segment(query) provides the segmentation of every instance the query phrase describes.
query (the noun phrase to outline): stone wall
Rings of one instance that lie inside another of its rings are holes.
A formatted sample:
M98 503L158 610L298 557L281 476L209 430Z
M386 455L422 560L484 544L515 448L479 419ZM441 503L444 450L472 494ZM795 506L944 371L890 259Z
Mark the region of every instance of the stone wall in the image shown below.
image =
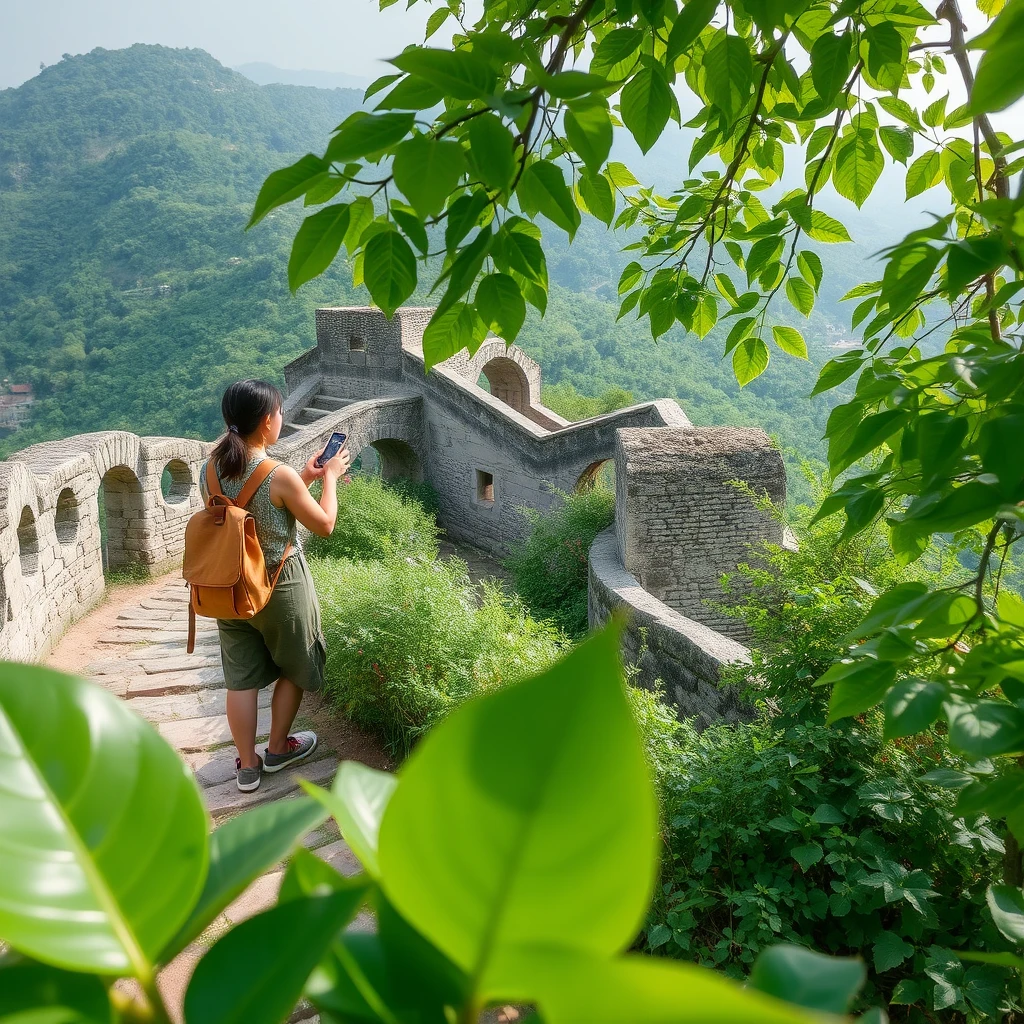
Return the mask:
M746 639L744 627L707 603L721 597L720 577L750 557L750 547L765 541L782 544L782 525L758 508L750 493L735 484L740 481L761 496L767 495L774 503L784 503L786 490L785 473L781 455L763 430L730 427L690 428L652 430L620 429L616 443L616 531L619 559L627 571L635 576L644 590L677 611L737 639Z
M615 612L625 618L622 649L625 665L635 667L634 683L652 689L659 688L665 700L674 705L680 719L689 718L700 728L718 722L734 722L750 717L750 712L734 690L719 686L720 672L726 664L749 661L749 653L744 646L701 623L680 614L648 593L620 562L614 528L610 528L595 539L589 555L589 621L592 628L603 624Z
M28 448L0 464L0 657L27 661L41 657L69 624L87 612L103 594L104 582L99 506L101 492L106 515L107 553L111 569L135 563L157 573L180 561L185 523L200 504L196 475L210 445L185 439L142 438L126 432L112 431L77 436ZM165 470L171 475L168 493L163 495L162 481Z

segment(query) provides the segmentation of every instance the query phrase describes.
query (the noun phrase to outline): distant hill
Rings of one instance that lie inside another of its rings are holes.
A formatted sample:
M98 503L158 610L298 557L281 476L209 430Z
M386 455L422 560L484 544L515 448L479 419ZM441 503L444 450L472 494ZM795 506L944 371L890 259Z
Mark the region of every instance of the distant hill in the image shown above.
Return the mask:
M355 76L340 72L309 70L282 69L266 62L253 62L237 66L233 69L259 85L276 84L284 84L329 89L341 88L365 90L372 80L362 76Z
M322 150L331 129L361 104L361 91L278 84L259 85L201 51L138 45L119 51L96 50L55 64L19 88L0 92L0 377L32 384L37 397L30 426L0 442L0 454L36 441L95 429L120 428L146 433L212 437L219 431L219 395L228 381L252 374L279 380L283 365L314 343L313 309L321 303L368 303L366 291L352 289L350 268L342 262L291 297L285 274L292 237L304 213L301 207L277 210L250 233L244 229L264 176L310 150ZM697 423L760 423L805 455L818 455L828 405L805 401L829 344L849 315L836 300L858 276L867 249L850 245L826 251L827 285L810 321L801 322L812 351L811 365L776 354L765 376L741 391L722 352L721 329L699 343L677 327L654 346L645 323L616 322L616 281L627 256L618 251L625 240L588 219L571 248L560 231L546 233L553 290L549 316L529 319L519 344L541 360L548 384L564 380L592 395L613 384L645 397L677 397ZM430 302L426 286L411 301Z

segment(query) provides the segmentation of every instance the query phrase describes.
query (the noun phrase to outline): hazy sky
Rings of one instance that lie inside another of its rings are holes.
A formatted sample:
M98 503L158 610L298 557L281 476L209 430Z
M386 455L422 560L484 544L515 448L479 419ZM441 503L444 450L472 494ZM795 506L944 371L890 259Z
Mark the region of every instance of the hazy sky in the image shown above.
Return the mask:
M56 64L64 53L80 54L98 47L117 49L139 42L203 48L228 67L261 60L283 68L342 72L374 78L386 71L379 61L396 54L408 43L421 40L430 7L424 2L407 11L401 2L381 13L375 0L29 0L0 0L0 89L18 85L39 72L39 63Z

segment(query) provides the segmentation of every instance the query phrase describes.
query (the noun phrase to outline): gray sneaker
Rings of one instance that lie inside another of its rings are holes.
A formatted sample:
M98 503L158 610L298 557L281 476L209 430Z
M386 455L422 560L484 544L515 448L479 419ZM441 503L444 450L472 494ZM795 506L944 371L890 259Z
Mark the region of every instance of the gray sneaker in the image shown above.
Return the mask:
M318 738L315 732L306 730L299 732L287 738L288 752L281 754L275 754L269 751L269 744L265 750L264 772L271 773L275 772L306 759L318 748Z
M262 773L264 765L263 759L257 755L259 764L255 767L251 768L242 768L240 758L236 758L236 783L239 790L243 792L250 792L256 790L260 785Z

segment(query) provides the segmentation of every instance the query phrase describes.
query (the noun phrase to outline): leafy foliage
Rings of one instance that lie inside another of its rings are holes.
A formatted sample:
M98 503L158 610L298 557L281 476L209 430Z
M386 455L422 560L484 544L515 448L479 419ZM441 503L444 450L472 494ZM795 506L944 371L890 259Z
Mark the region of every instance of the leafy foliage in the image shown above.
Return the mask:
M526 540L514 549L505 564L512 573L515 588L532 615L549 620L570 637L580 637L586 633L588 624L588 553L595 536L614 522L615 494L599 485L573 494L562 494L560 505L545 514L525 507L520 510L527 521L529 530Z

